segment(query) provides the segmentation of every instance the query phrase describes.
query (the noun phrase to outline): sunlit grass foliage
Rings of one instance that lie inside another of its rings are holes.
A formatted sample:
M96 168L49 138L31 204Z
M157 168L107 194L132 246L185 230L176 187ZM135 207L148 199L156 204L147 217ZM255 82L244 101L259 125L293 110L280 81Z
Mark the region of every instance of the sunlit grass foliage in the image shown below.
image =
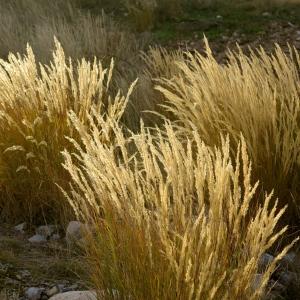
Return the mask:
M193 130L197 130L204 141L210 146L219 145L219 134L229 134L232 141L231 151L235 151L242 132L252 161L254 178L260 180L263 187L270 192L273 188L283 205L299 197L298 185L299 181L300 135L299 72L300 59L297 50L291 49L289 54L285 54L278 46L273 56L267 55L263 49L253 50L249 57L241 52L229 53L228 62L224 65L218 63L207 44L207 55L185 53L185 59L181 58L173 61L173 65L177 66L178 70L170 78L159 80L157 89L163 93L166 99L164 106L175 117L178 130L182 135L189 135ZM290 205L291 211L296 212L296 206Z
M258 183L252 185L251 174L252 165L249 160L244 139L239 143L236 157L231 159L229 138L221 139L221 148L211 148L205 145L196 131L191 132L192 139L181 140L171 125L167 123L164 128L153 133L142 127L140 133L128 139L117 125L113 126L116 143L110 146L102 143L97 125L101 120L93 112L90 118L96 121L94 130L89 134L72 113L72 119L82 139L82 147L77 147L77 155L73 156L70 152L64 151L64 166L72 178L72 191L66 195L78 218L84 220L93 228L86 247L93 283L98 291L107 291L107 299L116 299L116 295L122 299L260 299L265 292L266 285L276 263L289 248L284 249L267 269L260 283L254 288L254 281L259 258L285 232L286 228L276 232L275 227L284 210L270 205L272 194L265 194L264 201L256 210L251 209L252 203L257 196Z
M1 198L0 203L1 215L11 220L15 218L21 220L28 219L37 221L46 218L56 219L71 211L64 210L66 203L55 184L65 186L70 179L61 166L62 161L61 150L71 148L65 136L74 137L74 130L69 121L68 114L71 109L85 126L89 127L88 113L93 107L104 119L112 118L116 121L120 120L128 100L127 96L123 97L119 92L113 99L108 94L109 85L112 79L113 61L108 69L104 69L99 61L89 62L83 59L74 66L71 59L67 60L60 44L56 40L56 49L53 54L53 59L49 65L39 65L36 61L32 50L29 45L25 56L10 54L8 61L0 60L0 185ZM106 135L103 142L110 142L110 128L103 123Z

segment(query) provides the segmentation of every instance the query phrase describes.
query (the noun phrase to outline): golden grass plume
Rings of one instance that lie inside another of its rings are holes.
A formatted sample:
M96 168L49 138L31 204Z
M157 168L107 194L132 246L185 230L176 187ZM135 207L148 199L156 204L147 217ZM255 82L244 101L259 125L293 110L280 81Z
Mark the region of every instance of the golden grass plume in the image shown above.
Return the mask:
M241 132L244 137L253 166L253 175L255 179L259 179L264 189L270 191L275 188L276 196L280 196L283 206L293 198L297 199L299 195L298 183L299 179L300 137L299 70L300 62L298 50L290 48L290 54L285 53L278 45L273 55L267 55L263 49L253 50L250 57L241 52L229 53L227 64L219 64L215 59L207 43L206 55L185 53L186 59L178 59L175 63L180 70L167 78L159 81L157 88L165 97L164 108L175 117L178 130L182 135L188 135L196 129L204 141L210 146L219 145L219 134L229 134L232 144L231 151L235 151L236 146L239 142ZM295 206L291 205L291 211L296 211Z
M165 128L153 134L142 126L141 132L128 139L117 125L113 126L117 142L113 145L104 145L99 138L99 132L96 128L89 135L74 114L70 115L82 139L82 147L77 146L76 155L64 150L64 166L72 178L71 193L64 193L79 218L92 225L94 231L86 248L94 286L98 291L107 291L107 299L116 299L116 292L123 299L259 299L264 294L268 280L275 267L276 262L286 253L290 246L284 249L267 269L259 286L254 289L253 284L259 258L285 232L286 228L276 232L275 227L285 210L269 205L273 194L266 194L263 203L255 210L250 209L257 194L258 183L251 185L251 173L252 165L249 160L244 139L239 142L236 156L233 160L230 156L230 144L228 138L222 139L220 148L211 148L205 145L197 131L192 132L193 139L182 140L170 123L166 123ZM95 127L101 120L92 112L91 119L95 120Z
M66 203L54 183L64 186L70 178L62 168L62 157L60 153L65 148L70 149L70 145L64 136L76 138L76 133L70 123L68 113L72 109L83 125L89 127L88 113L93 107L104 119L109 118L119 122L128 101L128 96L132 90L132 86L127 95L123 96L118 92L115 97L110 97L108 92L113 72L113 59L108 69L104 69L99 61L89 62L83 59L74 65L71 59L66 59L63 49L56 39L56 49L53 54L53 59L49 65L42 65L37 63L32 49L28 46L26 56L10 54L7 61L0 60L0 186L1 196L0 205L2 216L9 218L39 220L45 217L60 218L65 212L64 208ZM106 126L103 142L110 143L110 128Z

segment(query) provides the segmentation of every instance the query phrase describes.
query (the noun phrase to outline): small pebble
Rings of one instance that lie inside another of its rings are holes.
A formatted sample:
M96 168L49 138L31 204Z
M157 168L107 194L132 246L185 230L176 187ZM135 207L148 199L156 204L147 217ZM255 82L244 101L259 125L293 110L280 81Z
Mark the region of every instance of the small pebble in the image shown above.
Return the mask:
M28 299L29 300L40 300L42 294L44 290L43 288L31 287L26 290L25 295Z

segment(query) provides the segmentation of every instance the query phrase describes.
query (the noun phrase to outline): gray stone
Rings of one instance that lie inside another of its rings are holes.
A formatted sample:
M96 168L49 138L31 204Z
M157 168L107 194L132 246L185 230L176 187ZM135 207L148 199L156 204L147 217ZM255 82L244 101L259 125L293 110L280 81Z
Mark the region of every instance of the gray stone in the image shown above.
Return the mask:
M72 291L70 292L62 293L55 295L50 298L50 300L97 300L97 295L95 291Z
M35 234L37 235L35 235L28 239L29 242L34 243L43 243L47 241L47 238L43 235Z
M36 230L36 234L38 235L42 235L46 237L47 238L48 238L57 231L57 227L54 225L41 225L43 226L39 226Z
M76 243L80 242L81 244L83 238L84 230L86 230L86 225L78 221L70 221L68 225L66 231L66 240L68 244Z
M270 254L268 253L264 253L260 258L258 264L258 272L261 273L265 272L269 265L274 261L274 257Z
M25 295L26 296L28 300L40 300L42 294L44 290L43 288L31 287L26 290Z
M18 224L18 225L14 227L14 230L21 233L24 233L27 227L27 223L26 222L22 222L24 223Z

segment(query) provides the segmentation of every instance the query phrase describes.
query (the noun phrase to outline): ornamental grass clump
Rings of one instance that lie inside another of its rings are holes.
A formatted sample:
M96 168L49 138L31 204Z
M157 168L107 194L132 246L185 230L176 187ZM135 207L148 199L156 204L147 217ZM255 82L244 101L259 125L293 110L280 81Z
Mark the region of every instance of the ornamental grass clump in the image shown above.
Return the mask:
M227 64L219 64L214 57L208 45L206 55L186 53L187 60L178 59L176 63L181 72L176 71L171 77L159 81L157 88L165 97L164 107L175 118L178 131L183 135L190 135L196 129L205 143L211 146L219 145L219 134L229 134L232 144L231 151L235 151L236 146L239 142L241 132L244 137L250 157L253 163L253 175L255 179L259 179L263 188L268 191L274 189L283 206L289 202L291 215L295 213L299 204L299 183L300 133L299 70L300 62L298 50L290 48L289 54L284 53L278 45L273 55L267 55L263 49L253 50L248 57L241 50L237 52L229 52ZM295 207L294 203L293 198L297 201Z
M108 69L104 69L99 61L89 62L83 59L74 65L71 59L67 60L60 44L56 41L56 49L53 54L53 59L49 65L42 65L37 63L32 49L28 46L26 56L10 54L7 61L0 60L0 203L0 210L2 219L17 220L27 220L38 222L45 219L59 221L71 212L55 184L65 187L70 178L61 165L63 160L60 152L64 149L73 149L64 136L70 136L76 140L78 136L69 122L68 112L72 109L84 127L89 128L88 114L92 108L105 119L114 119L117 123L122 115L128 100L128 96L122 96L120 92L114 97L109 97L108 92L113 70L113 61ZM105 134L102 141L109 144L113 139L110 128L103 123Z
M275 227L285 210L270 205L272 194L265 194L263 203L254 209L252 204L257 196L258 183L252 184L251 175L252 164L249 160L244 139L239 140L235 157L231 158L229 137L221 139L219 148L206 146L197 131L190 132L193 139L183 139L177 136L177 131L167 122L163 130L150 131L142 126L141 132L128 138L114 121L110 121L117 141L114 145L102 144L100 131L98 124L103 122L94 111L89 118L93 124L93 130L89 133L74 114L70 116L82 140L82 146L73 140L76 147L75 153L64 151L64 166L72 179L70 193L64 192L78 218L89 224L92 233L88 234L86 250L91 273L91 280L100 297L105 293L106 299L259 299L267 291L266 286L277 261L286 253L290 246L284 249L262 275L262 280L254 287L258 261L262 254L271 247L286 230L275 231Z

